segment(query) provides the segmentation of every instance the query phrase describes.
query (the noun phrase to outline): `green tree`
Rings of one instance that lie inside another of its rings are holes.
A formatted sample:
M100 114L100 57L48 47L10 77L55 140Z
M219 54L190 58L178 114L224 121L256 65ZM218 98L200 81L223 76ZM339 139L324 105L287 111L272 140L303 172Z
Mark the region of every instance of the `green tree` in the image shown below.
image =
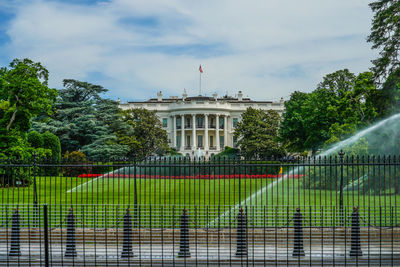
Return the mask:
M280 139L289 150L299 152L306 150L311 150L314 155L318 149L330 144L335 143L345 138L354 133L359 129L371 124L379 116L379 108L380 90L377 90L374 84L373 74L370 72L363 72L356 76L346 69L326 75L322 82L318 84L317 89L310 93L306 93L296 92L292 94L290 100L285 103L286 110L284 114L280 129Z
M126 155L128 147L118 144L115 132L127 127L122 120L117 102L107 99L100 96L108 90L101 86L70 79L64 80L64 89L59 90L59 96L54 106L55 112L53 116L43 116L34 122L33 128L41 132L50 131L59 137L61 144L63 154L67 151L75 151L82 150L90 159L97 160L103 160L112 157L122 157Z
M168 151L167 133L162 127L162 125L159 119L156 115L155 111L151 111L144 109L131 109L122 112L123 120L130 126L119 130L118 135L119 144L129 147L128 157L137 156L142 158L155 153L162 154L166 151Z
M29 143L31 147L36 148L42 148L44 143L43 142L43 138L41 134L36 131L32 131L28 133L27 137L28 143Z
M279 114L275 111L271 110L265 111L260 109L248 108L242 115L242 119L238 124L235 130L234 136L238 141L238 145L246 158L262 158L274 156L282 156L284 152L281 146L278 142L277 138L280 120Z
M400 43L400 2L396 0L379 0L369 4L370 8L374 12L374 16L372 22L371 32L367 39L368 42L372 43L372 49L379 49L379 57L372 61L373 65L372 70L377 81L383 81L392 73L400 67L399 55Z

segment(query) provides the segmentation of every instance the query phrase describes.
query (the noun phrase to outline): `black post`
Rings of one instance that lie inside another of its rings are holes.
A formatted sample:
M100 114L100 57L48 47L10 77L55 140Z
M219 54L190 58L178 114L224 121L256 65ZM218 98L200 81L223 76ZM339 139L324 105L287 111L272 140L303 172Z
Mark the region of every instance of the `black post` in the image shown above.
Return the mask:
M362 252L361 248L360 231L360 225L358 207L354 207L353 212L351 216L352 220L351 233L351 244L350 257L358 257L363 255Z
M49 232L48 225L48 207L46 203L43 207L43 213L44 231L44 243L45 261L45 266L48 267L50 266L49 261L49 245L48 230Z
M73 213L73 209L71 207L70 209L66 219L67 227L66 246L65 257L75 257L77 256L76 245L75 226L75 217Z
M12 221L11 238L11 242L10 247L9 256L21 256L20 243L20 216L17 208L16 208L12 216Z
M297 208L295 213L293 217L294 231L294 246L292 256L295 257L301 257L305 256L305 254L303 244L303 238L302 219L302 215L300 211L300 208Z
M123 246L121 256L121 258L129 258L134 256L133 252L132 243L133 238L132 237L132 217L130 213L130 209L128 207L124 216L123 229Z
M340 181L340 186L339 190L340 196L340 204L339 202L340 208L340 221L342 227L344 224L344 220L343 203L343 189L344 185L343 164L343 160L345 152L342 149L339 153L340 161L341 172Z
M39 217L38 203L37 188L36 173L37 157L36 153L33 153L33 192L34 216L34 220L35 226L38 226L38 215Z
M243 257L247 256L248 253L247 248L247 217L243 210L243 208L240 208L239 211L237 218L238 223L237 228L237 246L236 257Z
M135 154L134 159L134 223L135 229L138 225L138 210L137 205L138 207L137 192L137 169L137 159Z
M191 256L190 252L189 237L189 217L186 209L183 209L183 212L180 218L180 249L178 253L178 257L181 258L186 258Z

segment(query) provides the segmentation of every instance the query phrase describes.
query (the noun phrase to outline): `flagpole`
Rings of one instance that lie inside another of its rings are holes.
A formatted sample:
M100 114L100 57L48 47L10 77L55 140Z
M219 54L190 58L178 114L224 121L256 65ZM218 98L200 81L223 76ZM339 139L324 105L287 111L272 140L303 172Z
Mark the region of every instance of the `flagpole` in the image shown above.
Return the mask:
M199 72L199 94L201 97L201 74L203 73Z

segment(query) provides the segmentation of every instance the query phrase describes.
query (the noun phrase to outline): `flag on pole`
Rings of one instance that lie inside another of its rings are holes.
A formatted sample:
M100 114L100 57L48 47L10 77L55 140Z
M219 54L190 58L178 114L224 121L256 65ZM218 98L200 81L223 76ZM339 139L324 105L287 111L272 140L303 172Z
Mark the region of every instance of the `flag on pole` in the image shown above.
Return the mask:
M201 65L200 64L199 69L200 73L204 73L203 72Z

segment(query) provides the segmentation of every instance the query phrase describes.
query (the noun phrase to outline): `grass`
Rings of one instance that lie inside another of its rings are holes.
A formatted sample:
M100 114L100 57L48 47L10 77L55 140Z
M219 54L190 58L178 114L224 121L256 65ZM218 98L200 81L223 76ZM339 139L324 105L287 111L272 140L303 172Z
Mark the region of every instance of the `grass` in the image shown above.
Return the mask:
M315 225L337 225L340 220L341 212L339 208L340 196L337 190L315 190L304 188L301 179L285 179L275 184L273 179L151 179L137 178L137 198L138 206L136 211L137 217L135 221L142 227L177 227L182 209L186 208L194 224L204 227L211 223L215 226L232 226L239 209L231 209L241 201L246 206L250 225L257 226L286 225L292 217L296 207L300 207L305 219L304 224ZM53 226L61 224L68 212L69 207L73 206L76 218L86 225L102 227L119 225L128 206L134 215L135 187L134 178L107 178L43 177L37 177L37 197L39 206L46 203L50 205ZM353 206L359 206L361 215L371 224L378 225L395 225L399 222L400 196L389 193L385 195L362 194L356 191L345 191L343 197L344 206L343 215L349 218ZM0 199L3 204L33 204L33 184L29 187L0 188ZM12 206L3 206L3 218L12 216ZM20 207L21 213L28 213L32 206ZM225 214L220 220L216 219Z

